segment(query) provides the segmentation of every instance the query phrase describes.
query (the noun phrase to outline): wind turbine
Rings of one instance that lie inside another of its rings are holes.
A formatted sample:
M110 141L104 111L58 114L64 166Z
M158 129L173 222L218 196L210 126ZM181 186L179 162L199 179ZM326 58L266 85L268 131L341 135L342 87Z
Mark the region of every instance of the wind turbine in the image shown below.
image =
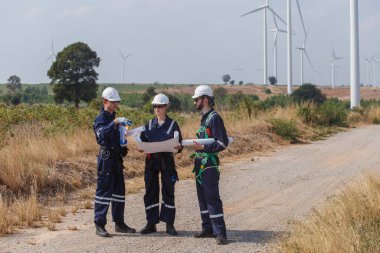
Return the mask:
M51 51L48 58L47 57L47 61L51 60L52 62L52 64L55 58L56 58L56 54L54 50L54 44L53 39L52 37L51 44Z
M295 48L299 50L300 50L301 58L301 72L300 70L301 78L301 85L303 85L304 81L304 77L303 72L304 68L303 63L303 56L305 55L312 68L315 72L317 72L314 67L306 50L306 44L308 33L306 33L305 38L303 44L303 46L301 47Z
M277 16L273 15L274 20L275 28L270 30L274 35L273 51L274 63L274 75L278 80L277 73L277 65L278 67L277 60L277 44L278 34L279 32L284 33L286 33L286 30L283 30L279 29L277 22L276 17Z
M263 35L264 53L263 72L263 84L268 84L267 64L267 10L271 11L271 12L285 24L287 23L269 6L269 0L266 0L266 1L265 5L262 6L249 12L242 15L240 16L242 17L262 10L264 15L263 16Z
M287 67L288 72L287 81L287 88L288 94L292 94L292 81L293 83L292 76L292 21L292 14L291 1L293 0L287 0L287 44L288 48L287 53L287 60L288 58ZM296 0L297 6L305 36L306 36L306 29L304 23L303 17L301 11L300 5L298 0Z
M121 51L120 49L119 51L122 59L123 65L123 85L125 82L125 63L126 59L132 54L129 54L125 56L124 55Z
M371 60L370 60L366 57L364 57L364 58L367 63L367 85L369 88L370 84L369 77L370 66L371 64Z
M332 57L330 59L331 70L332 78L332 86L334 89L335 85L335 70L337 66L336 64L338 60L340 60L344 58L342 57L336 57L334 49L332 49Z
M380 64L380 62L375 58L376 54L374 54L371 58L373 66L373 86L377 87L376 86L376 65L379 64Z

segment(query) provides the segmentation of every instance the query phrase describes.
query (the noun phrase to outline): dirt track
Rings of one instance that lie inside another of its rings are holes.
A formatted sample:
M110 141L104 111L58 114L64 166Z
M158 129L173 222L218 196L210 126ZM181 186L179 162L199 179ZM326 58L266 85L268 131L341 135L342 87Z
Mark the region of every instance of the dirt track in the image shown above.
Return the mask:
M106 239L95 236L93 221L93 210L82 211L75 215L68 215L58 227L58 231L50 232L46 228L21 230L16 234L0 239L1 252L156 252L262 252L271 251L271 242L277 234L286 229L287 221L304 216L311 208L319 205L329 196L337 192L364 171L380 171L380 126L370 126L338 134L324 141L315 142L311 144L296 145L275 151L267 157L255 157L255 161L244 161L223 166L221 177L221 195L223 200L228 232L229 244L224 246L217 246L213 239L194 239L191 234L200 229L200 216L196 198L195 186L192 180L181 180L176 187L177 220L175 225L180 234L176 237L167 236L164 232L164 224L157 225L160 232L147 236L114 234L112 224L107 225L107 229L113 233L114 237ZM139 229L145 224L145 218L143 202L143 192L127 196L126 211L126 220L128 224ZM67 230L69 225L79 227L76 231Z

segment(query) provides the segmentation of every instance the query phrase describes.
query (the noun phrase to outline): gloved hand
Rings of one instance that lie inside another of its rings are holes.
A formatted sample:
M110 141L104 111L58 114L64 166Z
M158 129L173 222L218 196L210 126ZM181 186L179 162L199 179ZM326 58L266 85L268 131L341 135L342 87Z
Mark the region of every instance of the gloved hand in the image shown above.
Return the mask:
M129 126L131 126L133 123L134 122L124 117L118 117L115 119L115 123L124 123Z

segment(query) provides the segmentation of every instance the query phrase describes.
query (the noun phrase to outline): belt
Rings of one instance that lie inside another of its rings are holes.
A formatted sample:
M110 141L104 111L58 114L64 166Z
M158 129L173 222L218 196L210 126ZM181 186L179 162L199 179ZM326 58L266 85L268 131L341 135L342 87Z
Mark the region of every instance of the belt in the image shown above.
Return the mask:
M148 153L146 156L147 159L156 159L162 157L168 156L172 154L168 152L162 152L160 153Z

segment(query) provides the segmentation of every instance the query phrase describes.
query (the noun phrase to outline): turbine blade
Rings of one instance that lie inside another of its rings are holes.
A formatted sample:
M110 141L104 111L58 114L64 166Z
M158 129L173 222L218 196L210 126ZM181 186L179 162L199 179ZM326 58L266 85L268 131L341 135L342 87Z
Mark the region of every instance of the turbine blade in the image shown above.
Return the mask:
M120 49L119 52L123 60L125 58L123 53L122 53Z
M263 7L260 7L256 9L246 13L240 16L240 17L244 17L245 16L259 11L267 7L265 6L261 6Z
M308 61L310 64L313 70L316 72L316 71L313 64L312 63L306 50L304 50L304 52L308 60Z
M300 15L301 21L304 31L305 35L307 33L304 22L300 6L299 1L300 0L296 0L297 5L299 14Z
M274 11L271 7L267 6L267 7L273 14L275 16L286 25L287 23Z

